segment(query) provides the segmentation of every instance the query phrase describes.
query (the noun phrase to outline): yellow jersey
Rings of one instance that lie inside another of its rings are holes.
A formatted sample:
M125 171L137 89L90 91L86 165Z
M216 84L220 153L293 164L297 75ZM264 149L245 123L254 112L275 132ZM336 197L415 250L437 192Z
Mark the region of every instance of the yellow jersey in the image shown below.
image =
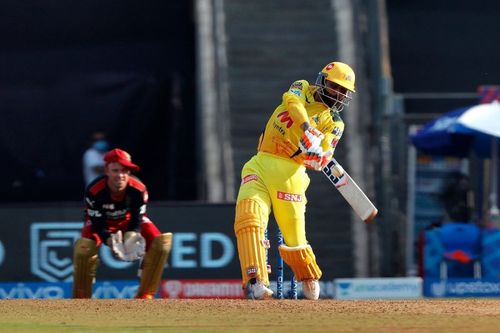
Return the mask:
M323 133L325 137L321 144L325 152L329 150L333 153L336 146L342 135L344 128L344 123L336 110L332 110L322 102L319 102L314 99L314 94L318 87L311 85L305 80L298 80L293 83L288 90L283 95L282 102L275 110L267 123L266 127L259 140L258 151L273 154L281 157L290 158L300 164L303 164L303 155L300 150L298 143L304 131L300 127L305 121Z

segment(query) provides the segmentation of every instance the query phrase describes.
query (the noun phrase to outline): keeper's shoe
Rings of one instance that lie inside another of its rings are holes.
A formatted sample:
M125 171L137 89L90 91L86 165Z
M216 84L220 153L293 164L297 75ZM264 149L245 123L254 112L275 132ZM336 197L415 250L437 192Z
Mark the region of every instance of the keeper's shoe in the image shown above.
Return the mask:
M315 300L319 299L320 291L320 286L318 280L312 279L307 279L309 280L304 280L302 283L302 287L305 298L309 299L310 300Z
M262 300L271 298L273 294L273 291L264 285L261 281L257 280L252 285L251 281L248 285L248 288L247 288L249 296L253 299L258 300Z
M154 299L154 295L149 293L147 293L140 295L136 295L135 298L138 299Z

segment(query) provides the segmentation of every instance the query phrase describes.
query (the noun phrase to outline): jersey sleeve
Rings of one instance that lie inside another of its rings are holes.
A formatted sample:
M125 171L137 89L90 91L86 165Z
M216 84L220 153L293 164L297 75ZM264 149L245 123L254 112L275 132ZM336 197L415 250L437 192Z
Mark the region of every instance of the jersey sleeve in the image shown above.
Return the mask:
M342 136L344 129L345 125L338 112L330 111L324 111L320 116L320 120L317 129L323 133L325 137L322 142L322 146L325 151L329 149L333 154L336 147L338 143Z
M134 231L139 232L140 228L140 224L142 220L144 215L146 214L146 210L148 198L148 193L146 189L142 191L137 190L133 195L131 199L130 208L130 212L131 216L130 220L128 224L128 231Z
M304 80L298 80L293 83L290 87L288 91L283 94L283 103L288 111L293 120L300 126L304 123L309 121L307 112L304 106L309 100L312 96L310 94L309 87L309 83Z

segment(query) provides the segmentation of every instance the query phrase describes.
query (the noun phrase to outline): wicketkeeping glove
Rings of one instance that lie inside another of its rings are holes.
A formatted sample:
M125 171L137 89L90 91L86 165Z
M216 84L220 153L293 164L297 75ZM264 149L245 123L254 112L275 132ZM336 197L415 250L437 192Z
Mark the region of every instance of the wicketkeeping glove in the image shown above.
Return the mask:
M112 252L115 257L123 261L134 261L140 259L144 256L145 250L145 241L143 237L139 234L134 232L135 235L126 235L128 236L125 242L123 242L123 235L121 230L120 230L114 234L111 234L112 246Z
M122 233L123 232L119 231L118 232L110 235L110 236L112 243L111 250L114 257L121 260L125 260L125 251L123 243Z
M144 237L139 233L132 231L127 231L125 235L124 247L126 252L131 259L132 260L137 260L141 258L145 255L145 247L146 243Z

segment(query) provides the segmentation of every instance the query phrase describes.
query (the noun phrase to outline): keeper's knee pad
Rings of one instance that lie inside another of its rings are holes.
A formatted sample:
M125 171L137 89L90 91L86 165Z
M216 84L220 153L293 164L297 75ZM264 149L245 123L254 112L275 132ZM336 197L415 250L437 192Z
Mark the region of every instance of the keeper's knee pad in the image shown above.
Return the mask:
M264 228L262 210L258 203L254 200L249 199L245 199L238 202L236 206L236 211L234 229L237 240L238 252L241 268L243 288L251 279L255 278L261 281L264 285L269 286L269 281L266 256L267 254L267 243L264 236Z
M96 271L98 263L98 257L96 243L94 240L86 238L81 238L75 242L73 257L74 270L73 275L73 298L91 298L93 281L96 275Z
M287 265L291 268L294 273L295 277L297 281L301 281L310 279L320 280L322 273L319 267L316 262L315 256L312 249L310 245L301 246L295 247L289 247L285 245L280 245L279 250L281 256Z
M172 245L172 233L164 233L154 239L149 250L145 255L142 266L140 285L136 297L142 297L146 295L154 296L160 284L164 267L169 255Z

